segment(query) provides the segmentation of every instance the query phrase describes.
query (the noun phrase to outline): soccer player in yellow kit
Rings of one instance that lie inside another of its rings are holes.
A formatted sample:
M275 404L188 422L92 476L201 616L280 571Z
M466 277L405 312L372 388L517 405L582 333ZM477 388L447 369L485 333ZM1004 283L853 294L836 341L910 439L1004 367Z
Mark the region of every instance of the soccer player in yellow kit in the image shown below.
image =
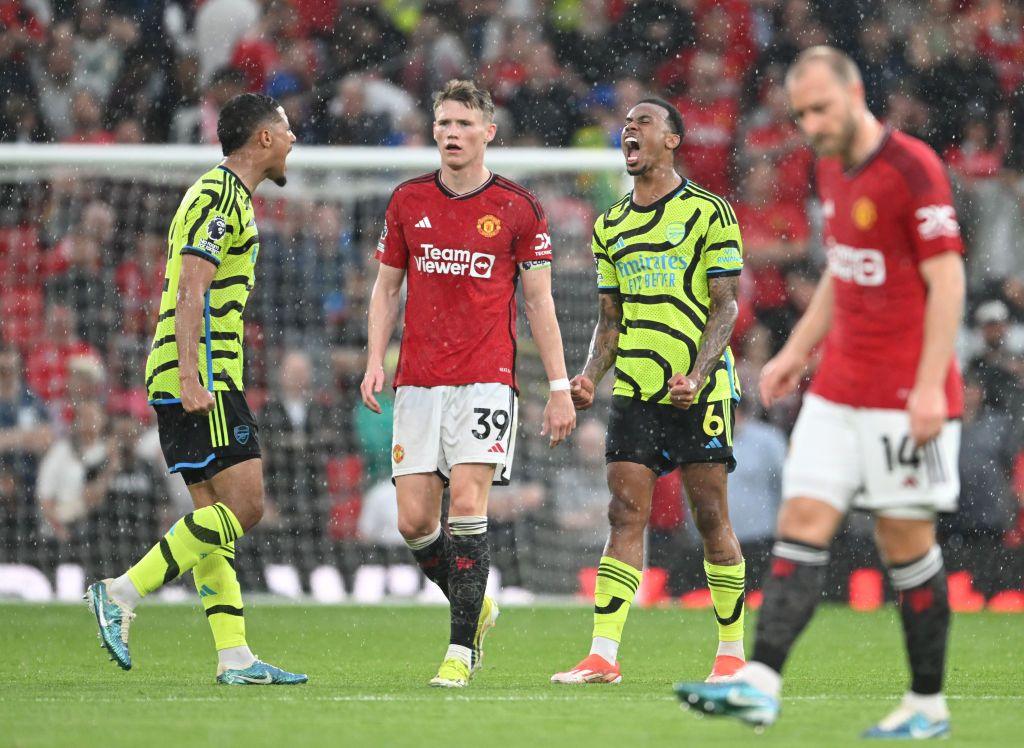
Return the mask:
M696 525L704 541L704 565L718 626L719 647L709 680L724 679L744 664L743 631L745 566L738 541L729 522L726 491L727 474L736 465L732 455L733 408L740 395L729 341L738 312L736 297L742 262L742 243L737 219L727 201L676 174L673 158L685 132L681 115L668 101L645 98L628 112L622 134L627 171L634 179L634 190L596 220L592 245L597 267L600 314L584 372L573 379L571 393L578 410L591 407L595 386L613 365L616 377L606 447L607 479L612 496L609 508L610 534L597 574L591 654L571 669L551 676L554 684L618 683L622 677L617 654L626 617L641 580L644 538L656 478L679 467Z
M218 118L218 135L225 157L222 163L202 175L184 195L169 229L167 263L157 326L145 373L149 401L156 411L161 446L170 471L180 473L188 486L196 509L179 520L145 556L122 575L91 584L85 597L97 620L101 642L122 669L132 668L127 636L135 605L145 596L191 569L218 649L217 682L230 685L304 684L308 676L287 672L259 660L247 647L240 589L234 567L235 541L260 521L263 511L263 487L258 428L243 394L243 312L253 284L259 242L250 195L265 178L284 186L286 161L295 139L283 109L271 97L244 93L226 103Z

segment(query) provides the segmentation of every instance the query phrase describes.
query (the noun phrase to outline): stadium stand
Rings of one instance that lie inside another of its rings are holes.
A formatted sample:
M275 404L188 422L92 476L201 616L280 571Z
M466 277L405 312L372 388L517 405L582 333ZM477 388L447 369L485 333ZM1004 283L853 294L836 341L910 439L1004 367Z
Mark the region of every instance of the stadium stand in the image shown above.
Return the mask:
M688 176L735 201L749 257L735 344L747 391L804 306L822 260L811 193L811 156L788 116L781 72L799 49L815 43L837 43L859 61L873 110L892 125L924 139L945 157L954 177L959 212L968 245L969 326L959 351L971 384L965 443L984 445L986 462L965 454L965 487L964 510L944 524L953 593L967 608L1024 589L1024 441L1024 256L1018 244L1024 213L1024 3L974 1L638 0L356 2L296 0L5 0L0 6L0 141L13 143L122 144L213 144L218 106L241 90L262 91L282 101L302 145L430 145L429 93L451 77L473 77L495 93L500 146L617 147L623 109L649 91L677 103L688 125L679 165ZM93 579L99 558L122 565L189 501L179 484L165 479L141 375L161 286L166 227L178 190L117 179L98 185L59 176L25 185L5 179L0 195L0 564L28 564L57 580L67 564L78 564ZM390 420L369 418L357 405L371 254L383 211L382 195L309 202L290 200L286 191L260 201L261 257L247 338L251 400L259 408L268 447L268 495L273 509L239 556L244 588L263 583L267 565L291 565L305 586L324 565L337 567L352 591L361 566L396 562L359 534L361 500L387 478ZM567 496L566 476L591 473L598 445L588 443L551 458L531 435L524 439L516 477L530 488L501 536L501 574L536 592L572 592L586 575L576 561L595 540L589 496ZM573 184L539 191L549 214L557 253L556 292L570 370L582 365L596 306L587 239L595 212L611 202L615 186L599 182L577 192ZM696 551L676 483L662 489L658 533L670 573L658 594L681 594L703 583L670 558ZM831 594L870 600L882 576L850 573L877 565L856 517L840 538ZM754 405L747 416L783 433L793 425L793 400L767 412ZM524 377L538 378L538 364L524 345ZM522 422L537 423L536 403L526 402ZM770 538L771 528L751 526L750 539ZM106 459L118 464L100 478L95 466ZM995 428L1006 434L998 445L987 443Z

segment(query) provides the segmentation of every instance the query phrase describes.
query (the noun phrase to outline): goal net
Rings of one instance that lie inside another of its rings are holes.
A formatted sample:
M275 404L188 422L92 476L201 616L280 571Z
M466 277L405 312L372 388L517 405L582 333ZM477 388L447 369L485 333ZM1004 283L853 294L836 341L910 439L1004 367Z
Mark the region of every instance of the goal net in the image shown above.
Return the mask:
M44 580L57 595L72 596L83 580L121 570L191 505L180 479L165 477L142 376L162 287L168 224L185 188L221 157L216 148L178 147L2 146L0 150L0 512L0 597L18 574ZM394 526L394 502L389 480L390 420L374 417L359 406L358 386L364 366L366 306L377 265L372 259L388 197L399 181L437 167L434 149L297 148L290 157L287 187L263 184L254 197L260 243L256 282L246 313L246 390L260 422L269 513L242 546L238 557L243 581L287 594L316 593L327 599L353 594L413 594L419 585ZM506 584L562 593L574 589L583 551L600 548L606 494L594 479L603 447L587 441L551 452L538 435L546 389L545 376L521 316L519 376L522 387L521 432L512 487L495 492L493 517L496 565ZM600 150L495 149L488 154L488 166L537 193L548 215L554 249L554 291L570 370L582 365L597 310L590 236L594 218L625 190L620 153Z

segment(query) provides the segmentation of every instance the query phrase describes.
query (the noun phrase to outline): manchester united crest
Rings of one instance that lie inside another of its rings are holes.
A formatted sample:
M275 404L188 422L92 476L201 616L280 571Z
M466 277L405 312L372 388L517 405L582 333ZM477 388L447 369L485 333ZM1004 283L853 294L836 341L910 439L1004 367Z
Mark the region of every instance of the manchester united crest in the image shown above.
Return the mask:
M484 238L493 238L501 231L501 222L495 215L487 214L479 219L477 223L477 230Z
M397 464L402 462L405 453L403 447L399 444L395 444L392 451L393 462Z
M877 209L874 203L868 197L860 197L854 202L851 212L854 223L859 230L868 230L873 226L877 219Z

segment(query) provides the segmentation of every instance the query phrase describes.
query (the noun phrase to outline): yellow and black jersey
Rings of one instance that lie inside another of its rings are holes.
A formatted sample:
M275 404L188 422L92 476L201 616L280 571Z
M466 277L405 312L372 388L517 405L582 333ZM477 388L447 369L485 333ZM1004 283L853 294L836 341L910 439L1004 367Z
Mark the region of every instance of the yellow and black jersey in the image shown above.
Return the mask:
M243 391L243 312L254 282L254 271L259 245L250 193L238 177L223 164L210 170L197 180L185 194L170 225L165 279L156 330L146 368L146 382L149 401L155 404L180 403L180 391L176 334L176 302L183 254L194 254L218 266L205 299L203 334L198 342L199 380L211 391Z
M637 206L628 194L596 220L592 243L600 292L620 293L623 311L616 363L614 394L657 403L670 403L668 381L675 373L690 373L710 311L709 279L740 274L743 265L741 236L736 217L728 201L686 180L679 188L651 205ZM728 347L698 394L698 403L740 397L731 351Z

